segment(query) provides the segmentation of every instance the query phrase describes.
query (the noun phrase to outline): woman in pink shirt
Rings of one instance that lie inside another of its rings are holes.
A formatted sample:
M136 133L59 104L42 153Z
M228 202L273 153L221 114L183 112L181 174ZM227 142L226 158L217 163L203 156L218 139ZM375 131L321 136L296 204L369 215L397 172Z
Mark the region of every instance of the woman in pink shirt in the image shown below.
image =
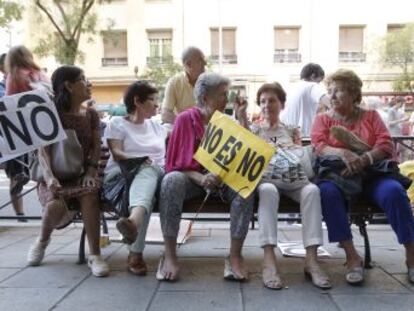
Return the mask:
M40 82L49 82L49 79L41 72L41 68L34 62L32 53L24 46L15 46L10 49L6 57L5 65L7 74L5 96L30 91L33 89L33 84ZM12 202L16 215L24 216L23 201L21 197L19 197L24 185L29 181L29 176L28 169L21 163L28 163L27 155L23 155L7 162L6 163L5 171L10 180L10 194Z
M403 183L399 177L398 165L392 160L393 150L393 145L389 132L377 112L364 110L360 107L362 82L356 74L349 70L340 69L327 78L327 83L331 106L331 110L316 117L311 134L311 140L316 150L318 157L318 176L322 207L322 213L328 229L328 235L330 242L340 242L345 252L347 271L345 278L348 283L353 284L361 283L364 279L362 259L357 252L353 243L347 212L348 204L358 195L362 195L385 211L393 229L397 235L399 243L405 246L409 280L414 284L414 223L410 204L405 189L407 185ZM391 173L388 168L395 168Z

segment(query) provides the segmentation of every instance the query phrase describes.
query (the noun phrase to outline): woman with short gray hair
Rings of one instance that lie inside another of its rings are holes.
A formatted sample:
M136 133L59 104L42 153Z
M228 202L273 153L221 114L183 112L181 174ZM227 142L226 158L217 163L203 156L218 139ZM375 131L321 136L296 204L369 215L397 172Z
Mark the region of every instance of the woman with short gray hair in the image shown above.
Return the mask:
M248 279L241 254L243 243L248 231L249 222L253 209L253 197L245 199L223 184L218 176L205 170L193 157L199 145L204 134L205 128L215 111L223 112L228 101L227 97L230 81L221 75L213 73L203 73L197 80L194 91L197 103L197 107L192 107L178 115L168 143L166 166L167 175L162 180L159 203L161 223L165 244L165 257L161 258L156 276L158 280L177 280L179 269L176 253L176 244L183 204L186 200L205 197L207 190L216 193L220 193L222 197L231 204L230 217L231 238L230 255L226 258L224 275L225 279L241 281Z

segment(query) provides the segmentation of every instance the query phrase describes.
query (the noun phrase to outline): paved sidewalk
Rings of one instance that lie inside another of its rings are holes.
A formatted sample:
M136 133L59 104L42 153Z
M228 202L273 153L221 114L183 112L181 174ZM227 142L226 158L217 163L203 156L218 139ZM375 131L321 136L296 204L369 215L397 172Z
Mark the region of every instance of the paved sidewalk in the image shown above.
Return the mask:
M334 257L323 261L334 282L334 288L328 291L322 291L316 288L304 277L302 259L280 257L280 268L288 288L278 291L273 291L263 288L261 281L261 265L262 251L258 246L258 230L251 230L245 244L244 255L251 271L250 281L242 284L223 281L223 259L228 252L229 238L228 225L223 223L196 223L191 239L179 251L182 269L180 281L175 283L161 283L155 280L155 272L162 246L149 244L144 254L151 272L145 277L136 277L126 271L127 248L123 245L114 243L103 249L103 254L111 265L111 277L99 279L92 276L87 265L76 265L78 245L81 228L79 224L55 232L42 267L26 267L26 252L39 231L38 223L31 222L26 225L17 225L13 222L0 223L0 311L25 310L101 310L166 310L170 311L187 310L270 310L376 310L414 310L414 287L407 283L403 248L399 246L389 226L369 226L375 267L367 272L364 287L351 287L344 282L343 252L333 244L325 244L326 248ZM300 227L280 224L280 240L297 240L301 238ZM354 228L355 241L361 251L363 245L356 228ZM118 236L111 223L110 236Z

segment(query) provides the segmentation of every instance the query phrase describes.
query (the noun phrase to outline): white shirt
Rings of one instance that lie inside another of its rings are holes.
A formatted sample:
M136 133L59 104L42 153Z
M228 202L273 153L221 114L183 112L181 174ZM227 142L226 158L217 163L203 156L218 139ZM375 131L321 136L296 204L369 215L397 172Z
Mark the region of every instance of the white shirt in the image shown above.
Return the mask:
M311 130L316 114L320 100L326 93L326 92L322 86L315 82L300 80L287 93L287 98L284 110L281 112L280 119L284 124L292 126L300 126L302 137L310 137Z
M167 135L167 131L157 122L151 119L147 119L141 124L136 124L129 121L124 117L113 117L108 124L105 130L105 140L110 139L123 140L123 151L132 157L143 157L148 156L153 162L159 166L165 166L165 153L166 151L165 142ZM111 154L104 172L108 172L112 168L117 165Z

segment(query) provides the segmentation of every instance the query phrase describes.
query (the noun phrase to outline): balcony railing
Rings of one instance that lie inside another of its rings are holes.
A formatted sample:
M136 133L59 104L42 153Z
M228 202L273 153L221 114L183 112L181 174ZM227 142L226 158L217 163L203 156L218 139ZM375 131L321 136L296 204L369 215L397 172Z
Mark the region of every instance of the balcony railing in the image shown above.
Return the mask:
M339 62L365 62L366 60L366 54L362 52L339 52Z
M159 57L155 57L151 56L146 58L147 65L166 64L164 63L172 62L173 59L172 56Z
M274 57L274 63L300 63L301 61L301 54L296 50L275 50Z
M120 58L103 58L101 59L103 68L104 67L115 66L127 66L128 64L128 58L126 57L122 57Z
M237 55L235 54L231 54L233 55L223 55L222 58L222 63L225 64L237 64ZM210 59L213 64L218 64L219 62L219 55L212 55L211 54Z

